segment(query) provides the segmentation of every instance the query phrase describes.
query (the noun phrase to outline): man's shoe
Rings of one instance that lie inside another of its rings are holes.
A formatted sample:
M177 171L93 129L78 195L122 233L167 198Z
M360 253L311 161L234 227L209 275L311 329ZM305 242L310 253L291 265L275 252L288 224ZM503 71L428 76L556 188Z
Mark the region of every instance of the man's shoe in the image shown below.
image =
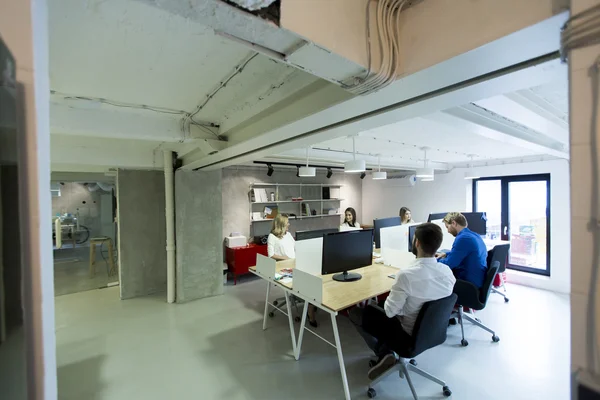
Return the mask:
M387 354L379 360L377 364L371 368L368 372L368 378L372 381L376 379L387 371L391 368L396 364L397 360L394 354Z

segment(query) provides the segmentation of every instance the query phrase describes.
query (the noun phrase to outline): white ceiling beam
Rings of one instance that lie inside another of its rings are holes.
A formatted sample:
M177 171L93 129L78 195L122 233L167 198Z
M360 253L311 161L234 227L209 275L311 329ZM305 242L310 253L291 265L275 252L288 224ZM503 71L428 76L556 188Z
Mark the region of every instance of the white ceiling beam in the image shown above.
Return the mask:
M549 103L543 100L529 89L525 89L517 92L505 94L506 97L540 116L545 119L550 121L568 132L569 128L568 117L568 113L565 113L557 109Z
M545 154L568 159L568 148L562 143L552 139L533 130L509 120L475 105L469 104L469 105L452 108L444 111L426 116L427 119L478 135L490 139L524 148L540 154Z
M555 141L558 141L566 145L569 141L569 131L567 123L553 115L548 118L549 113L531 103L528 99L516 93L496 96L473 103L501 116L532 129L543 135Z

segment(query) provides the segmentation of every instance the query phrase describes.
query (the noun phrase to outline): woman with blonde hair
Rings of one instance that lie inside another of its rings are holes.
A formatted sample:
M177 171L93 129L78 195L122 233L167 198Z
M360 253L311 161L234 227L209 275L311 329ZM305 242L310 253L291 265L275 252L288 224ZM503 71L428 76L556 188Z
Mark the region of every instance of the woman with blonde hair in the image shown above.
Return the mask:
M272 229L268 237L267 246L268 244L268 257L272 258L278 261L290 259L295 259L295 242L293 237L288 231L290 225L288 216L284 214L278 214L273 221Z
M295 258L295 240L289 232L289 217L285 214L278 214L273 221L271 233L269 234L267 243L268 257L272 258L279 261ZM312 305L309 305L308 312L308 321L311 326L316 327L318 326L315 317L316 306Z
M401 219L401 224L405 224L412 223L415 222L412 220L411 211L408 207L402 207L400 210L399 215Z

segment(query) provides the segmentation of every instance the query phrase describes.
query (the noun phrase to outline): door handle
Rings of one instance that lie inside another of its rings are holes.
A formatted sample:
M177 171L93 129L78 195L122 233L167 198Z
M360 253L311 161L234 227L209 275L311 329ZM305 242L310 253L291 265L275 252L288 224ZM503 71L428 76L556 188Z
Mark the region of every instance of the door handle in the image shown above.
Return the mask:
M503 233L506 237L508 234L508 228L506 225L504 228L504 233Z

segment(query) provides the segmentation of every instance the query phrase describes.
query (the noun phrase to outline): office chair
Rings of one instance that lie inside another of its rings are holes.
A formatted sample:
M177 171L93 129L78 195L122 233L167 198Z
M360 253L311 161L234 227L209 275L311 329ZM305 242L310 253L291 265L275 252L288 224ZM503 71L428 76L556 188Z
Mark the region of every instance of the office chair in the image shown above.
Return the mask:
M400 378L405 377L408 383L415 400L419 399L412 382L409 372L410 371L422 376L442 386L444 396L449 397L452 393L450 389L445 382L421 369L417 367L417 363L414 358L423 352L444 343L446 339L448 319L457 301L457 294L452 294L448 297L425 303L422 307L420 311L414 326L412 336L412 342L401 343L390 347L400 358L396 365L385 373L370 382L367 394L368 398L373 398L377 395L373 386L393 372L398 371ZM371 304L369 307L374 307L380 312L385 312L382 308ZM372 367L375 364L373 360L368 364Z
M461 328L462 338L461 342L462 346L468 346L468 342L464 336L464 327L463 320L466 319L481 328L492 333L492 342L497 342L500 340L493 330L484 325L479 319L471 316L463 312L464 306L476 310L481 310L485 308L492 287L493 281L499 269L500 261L494 261L491 267L488 267L483 285L480 289L470 282L462 280L457 280L454 288L454 292L458 297L458 312L452 313L452 317L458 317Z
M502 273L506 272L506 267L508 260L508 255L510 247L510 244L505 244L496 246L489 252L488 257L488 268L494 263L492 262L498 261L500 265L498 272L501 282L501 286L506 294L506 291L504 279ZM499 291L496 287L492 286L492 292L496 293L504 297L504 302L509 302L509 298L503 293Z

